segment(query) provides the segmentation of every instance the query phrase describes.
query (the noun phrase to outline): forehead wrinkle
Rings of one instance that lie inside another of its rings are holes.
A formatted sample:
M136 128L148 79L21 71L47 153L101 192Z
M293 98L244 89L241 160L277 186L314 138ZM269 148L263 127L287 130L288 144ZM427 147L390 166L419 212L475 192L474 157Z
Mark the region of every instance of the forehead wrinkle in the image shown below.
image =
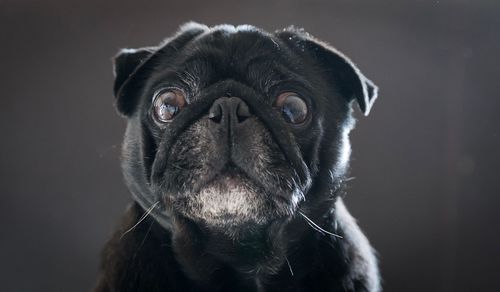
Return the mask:
M218 62L222 61L228 57L227 53L220 49L210 49L208 50L198 50L192 54L188 55L182 62L184 66L188 66L190 64L198 62L199 63L207 63L207 62L211 63L215 62L212 60L217 60Z
M211 59L198 57L200 58L190 58L184 62L179 71L183 72L187 72L185 74L193 75L198 77L199 79L201 76L201 74L205 73L210 70L209 69L214 67L213 61Z
M186 63L174 74L178 79L187 86L195 93L199 92L203 87L214 82L221 81L230 78L243 83L266 95L270 93L273 88L283 84L296 84L310 91L312 90L312 86L308 80L293 71L288 67L279 62L273 61L269 63L268 58L263 58L260 56L253 58L247 66L226 66L218 60L207 59L199 56L188 59L188 63ZM215 71L220 73L214 75L218 79L205 79Z
M220 61L217 59L214 61L213 59L202 56L191 56L186 59L178 69L177 76L184 82L189 84L195 81L197 86L199 87L203 85L202 83L208 82L211 80L206 80L206 77L209 77L211 72L215 69ZM198 88L192 88L195 89L200 89Z
M279 57L281 52L280 45L273 39L269 36L262 35L262 33L253 31L235 31L226 36L214 36L214 33L205 35L200 39L190 45L185 52L185 57L182 63L193 63L199 61L203 63L208 61L213 64L213 67L220 67L226 64L248 67L251 63L259 61L261 59L269 59L269 56ZM248 36L252 37L252 42L247 39ZM212 40L208 37L214 37Z
M180 70L176 72L176 74L177 78L183 83L191 90L196 91L199 87L200 79L198 74L193 74L188 70Z
M286 50L281 50L279 44L271 39L257 37L254 42L248 43L244 46L231 46L231 40L237 40L237 37L242 35L237 33L230 36L223 40L215 40L215 42L207 42L193 43L185 54L178 67L177 77L195 93L208 84L230 78L237 80L250 86L256 90L264 94L268 94L271 89L279 84L288 83L295 83L302 87L308 89L312 88L311 84L303 77L299 74L295 73L293 69L299 69L301 64L294 64L287 66L285 62L280 62L280 60L292 58ZM210 76L217 78L209 80L205 78Z
M250 65L247 71L248 73L252 72L258 72L253 76L248 74L248 78L254 80L259 80L265 82L262 89L267 93L274 87L278 86L285 83L295 83L300 85L308 90L312 90L313 88L312 84L305 78L301 75L296 73L287 66L283 65L282 63L278 63L274 61L270 64L264 60L258 60L261 62L255 62ZM264 70L260 70L260 68L267 68ZM267 75L263 75L264 71Z

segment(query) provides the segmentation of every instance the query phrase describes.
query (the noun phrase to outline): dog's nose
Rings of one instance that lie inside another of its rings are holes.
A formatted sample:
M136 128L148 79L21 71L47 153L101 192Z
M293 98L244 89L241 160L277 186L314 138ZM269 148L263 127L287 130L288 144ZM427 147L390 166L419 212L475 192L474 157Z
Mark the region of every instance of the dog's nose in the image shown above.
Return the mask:
M244 101L237 97L221 97L214 102L209 111L209 118L216 123L220 123L225 120L231 121L238 123L240 123L252 115L251 114L248 105Z

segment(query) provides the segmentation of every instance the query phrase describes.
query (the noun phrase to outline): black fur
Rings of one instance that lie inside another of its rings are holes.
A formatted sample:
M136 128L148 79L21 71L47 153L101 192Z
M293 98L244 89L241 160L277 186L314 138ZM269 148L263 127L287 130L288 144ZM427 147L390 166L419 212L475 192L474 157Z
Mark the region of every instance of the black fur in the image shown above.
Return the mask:
M380 291L379 276L375 258L369 244L345 208L341 198L349 151L348 134L354 124L351 107L352 101L356 100L364 114L368 114L377 94L377 87L362 74L354 64L339 52L300 30L291 28L270 34L251 26L218 26L210 28L196 23L183 25L180 31L157 47L121 51L115 58L115 92L119 112L128 118L128 124L123 149L123 172L135 201L126 214L122 225L108 243L103 253L102 272L96 291ZM195 200L196 195L209 187L224 192L230 187L224 184L226 176L252 198L250 210L234 214L214 214L206 211L202 205L208 201ZM187 105L171 123L159 124L152 116L152 95L165 86L179 88L187 94ZM305 100L311 114L303 125L297 126L288 125L273 105L278 94L287 91L296 92ZM230 112L217 124L207 117L213 103L225 97L237 97L249 107L250 117L244 121L236 121Z

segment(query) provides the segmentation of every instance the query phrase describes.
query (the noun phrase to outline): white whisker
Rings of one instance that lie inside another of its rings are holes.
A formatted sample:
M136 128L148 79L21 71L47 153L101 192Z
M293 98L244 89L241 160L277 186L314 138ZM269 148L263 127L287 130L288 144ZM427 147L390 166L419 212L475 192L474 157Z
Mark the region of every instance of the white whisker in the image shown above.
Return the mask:
M285 255L285 259L288 265L291 275L292 276L294 276L294 274L290 263L287 257Z
M155 203L148 209L146 211L141 217L138 221L137 223L127 230L121 235L120 240L128 233L138 226L141 222L145 220L145 219L153 210L160 202L161 201L158 201Z
M325 233L336 237L339 238L343 238L343 237L339 235L328 231L324 229L315 223L302 212L300 211L297 212L306 220L306 221L312 228L321 233Z
M306 219L306 222L311 228L320 233L323 235L325 235L325 233L321 230L317 228L308 221Z

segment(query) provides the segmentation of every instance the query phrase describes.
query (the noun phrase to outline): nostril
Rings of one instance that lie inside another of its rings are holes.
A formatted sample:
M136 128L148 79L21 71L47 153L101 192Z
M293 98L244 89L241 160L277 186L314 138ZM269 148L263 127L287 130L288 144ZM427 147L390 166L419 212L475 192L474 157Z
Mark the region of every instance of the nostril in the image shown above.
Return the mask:
M209 110L208 114L208 118L214 122L219 124L225 120L240 123L244 121L252 115L248 106L244 101L239 98L235 97L231 97L229 98L225 97L221 97L214 102Z
M222 109L220 103L217 103L212 106L209 112L208 118L217 123L221 123L220 122L222 118Z
M239 122L241 123L242 122L251 116L251 114L248 106L245 102L241 101L240 101L237 106L236 113L238 121Z

